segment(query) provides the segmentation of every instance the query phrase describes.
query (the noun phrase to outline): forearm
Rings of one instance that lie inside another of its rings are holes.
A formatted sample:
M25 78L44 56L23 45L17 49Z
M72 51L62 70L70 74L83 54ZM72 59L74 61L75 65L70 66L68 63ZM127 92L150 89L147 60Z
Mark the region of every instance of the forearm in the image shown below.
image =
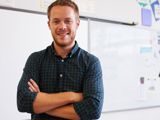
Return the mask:
M76 113L74 108L72 104L68 105L67 105L60 107L59 107L55 109L49 110L51 111L45 112L49 115L59 117L67 119L76 120L80 118L78 114Z
M63 106L70 103L78 102L82 100L82 94L80 93L71 92L67 92L55 93L51 94L40 92L39 91L33 103L33 108L35 113L43 113L52 109L54 109L58 107Z
M33 103L33 108L35 113L42 113L48 111L52 109L54 109L61 106L74 102L72 98L72 94L71 92L67 92L59 93L51 94L40 92L39 92L36 97Z

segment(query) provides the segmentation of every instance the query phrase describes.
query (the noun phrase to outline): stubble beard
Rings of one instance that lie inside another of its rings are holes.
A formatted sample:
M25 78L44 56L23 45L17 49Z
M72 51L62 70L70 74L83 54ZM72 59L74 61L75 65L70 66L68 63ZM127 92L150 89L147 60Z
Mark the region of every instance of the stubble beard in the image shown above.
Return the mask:
M60 47L63 48L69 47L74 41L74 38L76 37L72 37L71 40L67 41L69 42L62 43L58 42L58 40L54 37L53 36L55 44Z

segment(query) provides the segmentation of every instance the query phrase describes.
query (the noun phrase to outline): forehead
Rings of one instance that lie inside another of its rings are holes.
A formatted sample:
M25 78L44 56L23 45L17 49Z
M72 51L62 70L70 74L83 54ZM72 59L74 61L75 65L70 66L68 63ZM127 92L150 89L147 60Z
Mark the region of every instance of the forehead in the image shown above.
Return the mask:
M55 6L51 9L50 13L50 17L53 18L66 17L71 17L71 18L76 16L75 12L73 8L68 6Z

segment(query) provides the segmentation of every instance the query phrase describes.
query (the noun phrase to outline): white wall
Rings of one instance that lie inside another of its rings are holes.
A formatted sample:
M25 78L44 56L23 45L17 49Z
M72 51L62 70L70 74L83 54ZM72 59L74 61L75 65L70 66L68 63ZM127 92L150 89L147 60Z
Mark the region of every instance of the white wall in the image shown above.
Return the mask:
M159 116L160 110L160 108L151 108L147 109L141 109L137 110L125 111L118 112L106 113L102 113L100 120L159 120L160 118L160 114Z

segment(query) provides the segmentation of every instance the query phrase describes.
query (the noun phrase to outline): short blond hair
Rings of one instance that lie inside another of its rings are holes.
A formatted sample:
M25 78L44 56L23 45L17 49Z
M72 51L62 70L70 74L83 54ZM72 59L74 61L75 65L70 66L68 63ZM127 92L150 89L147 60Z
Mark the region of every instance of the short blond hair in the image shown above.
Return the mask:
M56 0L56 1L50 4L48 8L47 13L48 19L50 19L50 13L51 9L55 6L68 6L72 8L73 8L73 9L77 15L79 19L79 9L76 3L71 0Z

